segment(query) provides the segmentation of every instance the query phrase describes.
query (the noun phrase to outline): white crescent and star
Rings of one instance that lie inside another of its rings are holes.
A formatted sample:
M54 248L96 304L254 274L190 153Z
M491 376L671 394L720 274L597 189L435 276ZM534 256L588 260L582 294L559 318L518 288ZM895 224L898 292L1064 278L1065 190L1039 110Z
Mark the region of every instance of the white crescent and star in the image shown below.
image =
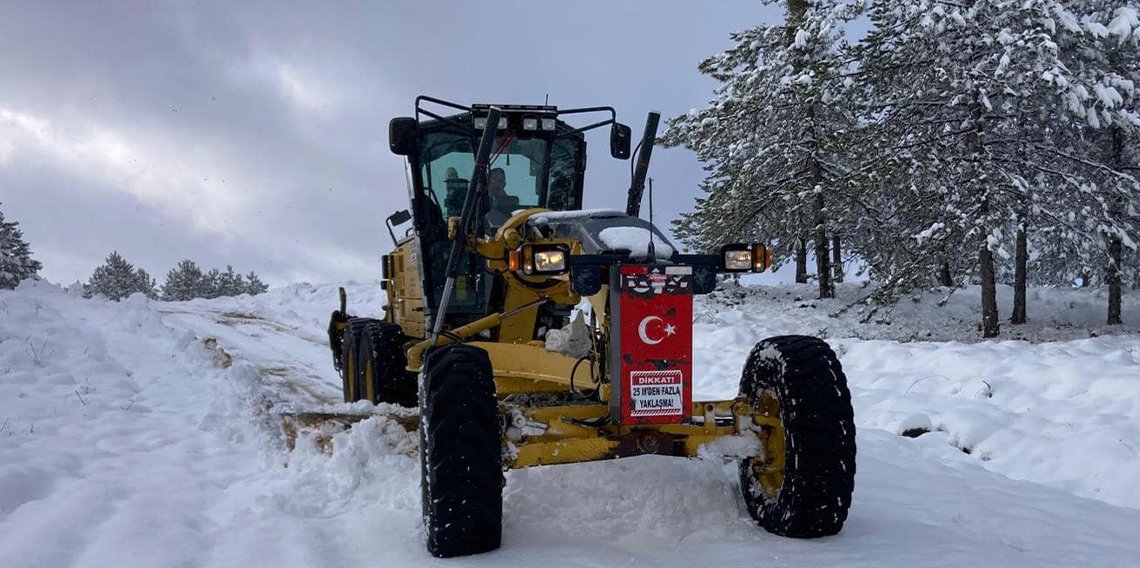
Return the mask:
M648 324L653 321L664 322L660 317L651 315L645 317L640 323L638 327L639 338L646 344L651 345L656 345L662 341L667 337L676 334L676 327L671 324L664 324L664 335L656 339L652 339L648 336L647 329Z

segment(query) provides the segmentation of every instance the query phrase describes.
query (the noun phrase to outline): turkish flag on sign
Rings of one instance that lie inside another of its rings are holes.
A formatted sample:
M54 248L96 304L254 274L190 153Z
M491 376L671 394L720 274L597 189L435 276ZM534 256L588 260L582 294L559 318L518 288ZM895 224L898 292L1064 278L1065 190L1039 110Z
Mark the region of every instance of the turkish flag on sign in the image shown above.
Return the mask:
M611 412L622 425L679 423L690 417L692 398L692 277L690 267L670 266L622 265L612 272L618 282L611 282L611 305L614 309L614 356L611 367L614 372L611 384Z

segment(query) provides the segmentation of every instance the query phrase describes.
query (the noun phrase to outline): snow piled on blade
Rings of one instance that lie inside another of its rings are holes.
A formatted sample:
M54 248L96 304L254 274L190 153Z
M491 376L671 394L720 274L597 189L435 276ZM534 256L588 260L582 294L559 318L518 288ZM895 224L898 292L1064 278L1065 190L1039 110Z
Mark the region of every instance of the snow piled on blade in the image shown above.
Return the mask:
M745 449L747 441L728 439L696 460L647 457L506 472L503 549L458 561L465 566L570 566L738 564L759 558L785 565L899 566L1132 566L1140 555L1140 505L1133 493L1140 447L1139 336L1131 333L1089 338L1084 318L1103 315L1101 291L1031 290L1029 341L914 341L973 335L975 291L960 291L937 309L938 296L903 301L887 321L828 315L866 291L842 284L837 301L804 300L811 287L731 288L697 300L694 361L697 398L735 396L744 360L757 342L772 335L822 332L839 355L850 382L858 427L858 476L851 514L842 534L804 542L766 534L753 524L741 502L735 464L718 458ZM336 285L294 285L254 296L167 303L136 296L121 302L87 300L47 283L27 282L15 291L0 291L0 567L199 566L213 568L259 565L290 567L427 566L454 564L429 557L422 542L417 436L396 408L343 403L325 337L328 313L337 305ZM378 315L384 298L377 283L348 284L349 309L356 315ZM289 416L315 410L361 415L351 429L332 422L300 428ZM1140 307L1126 297L1125 321L1140 321Z

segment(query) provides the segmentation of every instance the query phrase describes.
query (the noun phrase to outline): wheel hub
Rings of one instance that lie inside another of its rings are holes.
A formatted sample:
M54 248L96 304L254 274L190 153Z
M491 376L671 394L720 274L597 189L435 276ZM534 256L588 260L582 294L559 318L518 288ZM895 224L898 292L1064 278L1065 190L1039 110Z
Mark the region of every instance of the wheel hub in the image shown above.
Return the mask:
M771 501L777 498L783 486L785 457L785 437L782 422L777 425L772 424L772 419L780 419L780 404L772 392L764 392L754 406L753 415L759 420L754 420L758 427L758 434L764 454L752 458L751 466L755 477L766 498Z

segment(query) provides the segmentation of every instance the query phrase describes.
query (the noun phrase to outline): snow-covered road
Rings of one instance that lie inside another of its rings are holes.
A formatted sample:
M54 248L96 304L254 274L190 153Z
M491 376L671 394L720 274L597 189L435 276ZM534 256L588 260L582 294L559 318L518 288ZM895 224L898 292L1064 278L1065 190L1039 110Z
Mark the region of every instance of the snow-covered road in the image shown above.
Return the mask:
M15 292L0 292L0 567L269 566L325 567L450 565L475 566L753 565L934 566L1137 566L1140 562L1140 454L1140 337L1125 335L1051 343L916 343L832 337L850 379L860 432L856 492L848 523L840 535L810 542L773 537L753 526L738 496L734 468L715 462L651 457L508 472L503 549L483 556L442 561L428 557L421 542L416 439L393 421L376 416L332 437L332 455L319 451L317 436L302 436L291 452L277 416L284 411L345 408L323 335L328 313L336 303L335 286L295 285L260 296L167 304L135 298L119 303L85 300L49 285L26 285ZM803 309L745 303L734 307L699 305L697 364L706 370L696 388L704 396L734 395L744 352L765 335L803 331ZM349 299L355 312L377 313L383 298L375 286L352 286ZM913 440L898 433L931 430Z

